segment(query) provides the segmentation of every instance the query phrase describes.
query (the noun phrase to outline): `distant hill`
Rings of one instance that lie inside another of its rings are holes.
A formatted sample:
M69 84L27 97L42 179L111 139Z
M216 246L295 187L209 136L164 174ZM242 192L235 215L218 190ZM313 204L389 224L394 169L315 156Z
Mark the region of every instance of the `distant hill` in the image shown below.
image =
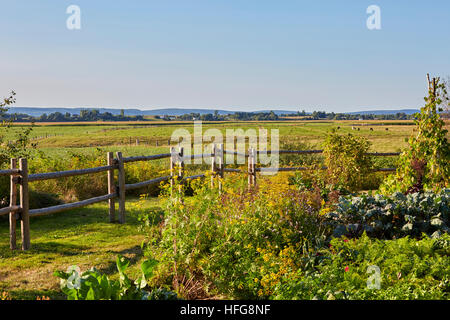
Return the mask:
M34 117L38 117L45 113L48 114L58 112L63 113L80 114L80 111L88 109L90 110L95 109L102 113L109 112L114 115L119 115L122 109L84 107L80 108L35 107L11 107L7 113L13 114L15 113L22 114L26 114ZM147 110L133 109L124 109L126 116L149 115L157 115L162 116L166 115L171 116L177 116L191 113L208 114L208 113L212 114L217 110L220 115L226 115L235 113L236 111L213 109L201 109L179 108L164 108L162 109ZM379 115L395 114L398 113L413 114L421 110L416 109L401 109L397 110L375 110L367 111L345 112L347 114L357 114L366 115L370 114ZM280 115L296 113L296 111L280 110L272 110L276 114ZM268 112L272 111L270 110L251 111L250 113Z

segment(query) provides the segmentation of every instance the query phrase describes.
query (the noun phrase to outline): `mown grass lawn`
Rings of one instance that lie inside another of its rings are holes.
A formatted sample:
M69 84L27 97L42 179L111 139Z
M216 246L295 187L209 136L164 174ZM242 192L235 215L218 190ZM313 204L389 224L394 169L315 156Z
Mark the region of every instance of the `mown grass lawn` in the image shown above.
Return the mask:
M72 265L77 265L84 271L93 267L107 274L112 278L118 278L115 262L118 253L131 260L129 275L133 276L139 273L139 267L142 256L141 244L145 236L139 229L138 210L132 206L139 199L127 199L127 215L125 224L109 223L107 203L102 203L83 208L43 217L31 218L31 250L24 252L20 250L11 251L9 247L9 224L7 219L0 219L0 292L5 291L14 299L35 299L39 296L47 296L53 299L65 299L59 289L59 279L52 274L57 269L65 270ZM150 198L139 211L152 210L158 210L158 198ZM18 247L20 247L20 227L18 223Z

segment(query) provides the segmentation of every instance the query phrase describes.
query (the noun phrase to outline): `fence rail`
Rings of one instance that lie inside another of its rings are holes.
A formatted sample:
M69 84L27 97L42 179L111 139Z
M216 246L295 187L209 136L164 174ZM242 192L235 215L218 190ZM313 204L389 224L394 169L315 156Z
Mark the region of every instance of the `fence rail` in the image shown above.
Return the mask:
M285 171L296 171L311 170L306 167L275 168L257 167L256 156L264 154L319 154L324 150L296 150L260 151L250 148L247 153L225 150L222 143L218 147L214 145L211 153L184 155L183 147L176 151L172 146L169 153L145 156L123 157L121 152L117 152L115 159L112 152L107 152L107 165L92 168L44 173L28 174L27 159L19 159L19 167L17 167L17 159L11 159L10 169L0 171L0 176L10 176L10 205L0 209L0 216L10 214L10 246L12 250L16 249L16 222L21 221L22 250L28 250L30 246L30 233L29 218L46 215L78 208L105 201L109 202L109 222L116 222L115 202L118 198L118 223L125 223L125 196L127 191L158 184L164 181L170 181L172 185L176 176L184 181L203 178L206 174L200 174L184 177L185 160L204 158L211 158L211 186L215 185L214 178L218 176L223 178L225 172L236 173L245 173L245 170L233 168L225 168L224 155L234 155L247 158L248 168L248 186L256 185L256 172ZM72 203L68 203L39 209L29 209L29 191L28 184L31 182L76 176L96 173L107 172L108 186L108 194ZM150 161L165 158L170 158L170 175L131 184L125 184L125 164L140 161ZM366 153L370 156L396 156L400 153ZM374 171L386 172L395 171L395 168L381 168ZM175 174L175 167L179 163L178 175ZM114 174L117 169L117 182ZM221 188L221 182L219 181L218 187ZM319 169L327 169L325 166Z
M80 201L76 202L53 206L44 208L29 210L29 217L41 216L50 214L69 210L86 206L111 199L117 197L117 195L113 193L114 194L109 194Z
M28 176L28 181L31 182L42 180L46 180L66 177L82 175L103 172L108 171L112 169L116 169L118 167L115 165L110 165L108 166L97 167L91 168L74 170L57 172L53 172L36 174L32 174Z
M18 169L11 169L7 170L0 170L0 176L5 176L19 174L20 172L20 170Z

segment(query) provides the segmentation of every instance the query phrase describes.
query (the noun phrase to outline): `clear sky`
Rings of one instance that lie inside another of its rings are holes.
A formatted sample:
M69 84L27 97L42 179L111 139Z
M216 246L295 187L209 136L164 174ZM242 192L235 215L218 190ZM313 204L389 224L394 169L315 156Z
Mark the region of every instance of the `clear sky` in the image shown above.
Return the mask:
M141 108L148 109L171 107L210 108L247 111L266 109L321 110L338 112L380 109L416 108L422 105L426 90L426 73L450 77L450 0L421 1L413 0L294 1L234 0L161 0L157 1L49 0L32 1L18 0L0 0L0 98L13 89L17 92L17 106ZM72 3L81 8L81 30L70 30L66 28L67 8ZM370 30L366 27L367 7L374 4L381 8L381 30Z

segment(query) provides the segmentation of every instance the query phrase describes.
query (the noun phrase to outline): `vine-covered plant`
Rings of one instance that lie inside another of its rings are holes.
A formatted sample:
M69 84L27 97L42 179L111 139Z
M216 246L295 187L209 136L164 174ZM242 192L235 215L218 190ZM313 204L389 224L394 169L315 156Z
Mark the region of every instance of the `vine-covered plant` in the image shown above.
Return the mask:
M425 97L426 104L416 115L416 129L409 140L409 148L402 153L399 160L396 174L388 178L385 184L381 186L381 192L386 193L391 193L397 191L409 193L416 192L420 192L424 190L432 190L436 191L449 186L450 170L450 146L446 137L447 131L445 128L445 123L440 114L443 110L442 105L444 101L448 101L448 97L445 85L440 82L440 78L433 78L431 81L428 74L428 97Z
M372 144L367 139L350 134L340 135L333 130L327 136L323 145L324 148L323 153L325 157L325 166L327 166L327 180L335 185L348 189L350 191L356 191L361 189L366 178L372 173L373 165L372 159L366 154Z

